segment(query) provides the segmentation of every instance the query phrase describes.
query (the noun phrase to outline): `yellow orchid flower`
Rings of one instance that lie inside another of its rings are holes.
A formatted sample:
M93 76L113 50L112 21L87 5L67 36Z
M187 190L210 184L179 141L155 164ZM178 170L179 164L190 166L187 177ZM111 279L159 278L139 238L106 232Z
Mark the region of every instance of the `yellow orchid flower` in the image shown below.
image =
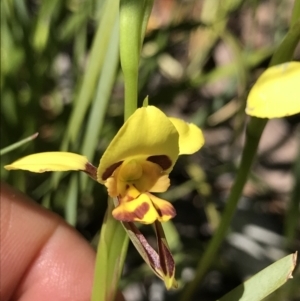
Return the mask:
M117 199L118 203L112 214L118 220L125 222L138 222L146 224L150 224L156 221L164 222L174 217L176 213L174 207L168 202L153 195L152 192L165 192L170 184L169 175L179 155L184 154L191 154L199 150L204 143L203 135L200 129L196 126L175 118L169 118L160 110L153 106L138 108L133 115L125 122L112 141L101 158L97 173L94 166L85 157L77 154L65 152L49 152L30 155L4 167L9 170L20 169L35 172L76 170L84 171L99 182L106 186L110 196Z
M48 171L61 171L76 170L83 171L95 180L107 186L108 193L114 200L115 208L112 213L115 219L120 220L129 237L144 260L157 276L163 280L167 289L178 287L175 278L175 263L167 242L161 223L169 220L176 215L174 207L168 202L153 195L152 192L163 192L167 190L170 184L169 175L179 155L184 154L191 154L199 150L204 143L203 135L200 129L193 124L189 124L179 119L166 117L164 113L154 106L148 106L136 110L134 114L126 121L114 138L103 155L97 168L90 163L87 158L81 155L67 152L49 152L34 154L20 159L4 167L9 170L20 169L40 173ZM154 223L157 240L157 252L152 248L133 222L138 222L146 224Z

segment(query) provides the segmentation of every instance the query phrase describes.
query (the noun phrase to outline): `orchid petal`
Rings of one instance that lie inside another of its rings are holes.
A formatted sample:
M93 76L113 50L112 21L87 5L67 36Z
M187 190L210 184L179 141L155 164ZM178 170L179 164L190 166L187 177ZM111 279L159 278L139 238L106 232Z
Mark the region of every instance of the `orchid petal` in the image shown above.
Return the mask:
M157 240L159 258L160 262L160 265L163 272L163 278L165 285L167 289L173 288L177 288L178 286L177 282L175 279L175 264L174 259L168 245L163 228L160 222L156 221L155 224L155 228Z
M169 188L170 184L170 180L168 175L167 174L163 174L163 175L159 177L155 184L149 189L149 192L153 192L160 193L164 192Z
M252 88L248 96L247 103L246 114L260 118L279 118L296 114L300 112L300 90L299 86L300 82L300 62L289 62L268 68L258 79Z
M176 214L176 212L174 208L170 202L166 201L155 196L149 193L148 192L149 197L154 205L156 209L159 213L159 217L156 219L161 222L165 222L169 220L175 216Z
M160 218L148 195L142 193L140 196L132 200L128 201L123 201L121 200L119 205L113 210L112 214L114 218L121 221L130 222L134 221L135 222L139 222L145 224L151 224L156 220Z
M118 196L117 183L116 179L113 177L109 177L111 178L108 178L104 185L106 186L107 190L109 196L114 198Z
M129 237L139 253L147 264L157 276L163 280L167 289L178 288L178 284L174 277L175 273L175 263L172 255L167 245L163 231L163 229L156 225L156 230L159 253L157 253L147 241L143 234L141 233L133 223L129 222L123 222L122 224ZM162 246L166 246L165 248Z
M111 166L130 158L140 157L143 156L146 161L148 157L153 156L166 155L170 161L170 165L166 168L165 172L169 173L172 169L179 155L179 149L178 142L179 136L177 131L173 124L161 110L153 106L148 106L137 109L123 125L114 138L106 150L101 159L98 169L98 181L103 184L107 178L109 178L114 170L111 170Z
M64 152L44 152L30 155L22 158L16 161L11 164L5 166L5 169L10 170L18 170L18 169L31 171L32 172L41 173L49 171L59 171L78 170L87 171L88 165L90 164L85 156L79 155L74 153Z
M204 137L202 132L200 128L199 128L195 125L191 123L187 123L183 120L171 117L169 119L173 124L176 128L179 134L179 143L180 155L187 154L192 154L199 150L203 145L204 143Z
M149 191L153 191L153 187L157 192L162 192L166 191L170 184L168 177L164 172L161 166L157 164L150 161L141 161L140 163L141 173L136 172L136 178L135 180L132 174L131 179L128 175L126 178L122 175L122 171L126 169L125 163L121 166L119 174L120 180L129 183L134 183L134 185L141 193ZM165 180L161 179L165 176L168 178Z

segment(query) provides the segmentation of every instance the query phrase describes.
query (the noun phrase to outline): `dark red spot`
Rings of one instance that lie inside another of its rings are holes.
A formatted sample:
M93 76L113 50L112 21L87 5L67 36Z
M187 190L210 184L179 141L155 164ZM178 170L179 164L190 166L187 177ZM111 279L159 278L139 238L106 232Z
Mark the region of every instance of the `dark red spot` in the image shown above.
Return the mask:
M122 163L124 161L120 161L120 162L115 163L107 168L103 173L101 177L103 181L107 180L113 173L117 167L119 167Z
M147 158L147 161L149 161L159 165L163 170L166 170L172 166L172 162L168 156L164 155L158 155L154 156L151 156Z

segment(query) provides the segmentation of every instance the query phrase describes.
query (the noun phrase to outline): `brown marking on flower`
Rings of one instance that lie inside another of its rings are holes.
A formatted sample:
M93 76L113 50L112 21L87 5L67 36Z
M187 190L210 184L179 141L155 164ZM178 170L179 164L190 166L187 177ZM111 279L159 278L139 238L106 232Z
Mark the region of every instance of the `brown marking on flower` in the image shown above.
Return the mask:
M129 234L130 238L137 249L146 262L147 263L152 267L153 271L157 276L161 278L161 273L159 273L161 269L160 262L158 254L148 242L144 236L135 225L134 223L130 222L123 222L124 227L127 229L127 234L129 231ZM141 249L143 250L141 253Z
M113 173L117 167L119 167L122 163L124 161L120 161L120 162L115 163L110 166L105 170L101 176L102 180L104 181L108 179Z
M156 156L151 156L147 158L147 161L149 161L159 165L163 170L166 170L172 166L172 162L168 156L164 155L154 155Z
M171 278L174 278L175 270L175 262L167 242L164 231L160 222L156 221L154 222L157 238L158 251L161 267L165 275L166 275ZM176 282L174 284L176 287Z
M165 244L163 240L159 240L158 245L159 245L159 249L160 261L163 272L164 270L165 275L167 275L170 277L172 277L174 275L175 265L174 259L169 249Z
M171 218L175 217L176 215L177 214L175 209L171 204L167 206L161 207L160 208L156 206L155 205L154 203L155 208L158 213L158 215L162 217L163 216L171 216Z
M89 162L85 164L85 169L83 171L93 179L96 181L97 181L97 168Z
M121 221L128 222L134 221L136 218L141 219L143 219L144 215L148 212L149 208L149 204L145 202L144 202L138 206L134 211L130 212L130 211L114 212L113 213L114 218Z

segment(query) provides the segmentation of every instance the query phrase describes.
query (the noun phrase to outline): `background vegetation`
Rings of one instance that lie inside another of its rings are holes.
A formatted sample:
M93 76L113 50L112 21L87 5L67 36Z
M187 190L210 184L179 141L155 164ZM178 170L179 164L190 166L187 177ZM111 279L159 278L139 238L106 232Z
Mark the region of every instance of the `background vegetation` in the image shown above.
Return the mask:
M7 173L2 166L28 154L44 151L66 150L84 154L96 165L108 144L123 122L123 80L119 65L118 46L117 5L105 6L106 1L93 0L43 1L3 0L1 6L1 149L38 131L38 138L15 150L1 156L1 179L24 191L42 205L61 215L95 245L107 204L107 194L105 188L76 173L35 174L19 171ZM172 223L167 224L165 230L177 264L177 278L182 286L193 277L197 263L219 223L220 216L233 181L242 147L246 117L244 111L247 92L260 73L266 68L274 51L288 30L294 1L288 0L249 1L231 0L183 1L155 0L142 51L139 82L139 106L148 94L149 103L158 106L169 115L180 117L201 126L204 130L206 145L200 152L188 158L182 157L171 174L172 186L165 197L173 202L178 214ZM296 189L300 187L299 138L299 115L289 118L270 121L263 134L257 160L232 223L230 232L212 266L199 285L196 300L216 300L248 277L286 254L299 249L299 200ZM121 283L127 301L148 300L175 300L177 292L164 292L163 284L151 274L134 248L130 246ZM298 267L293 280L270 296L270 300L300 300L300 273ZM155 239L150 227L142 227L150 242ZM294 53L295 60L300 58L300 47Z

